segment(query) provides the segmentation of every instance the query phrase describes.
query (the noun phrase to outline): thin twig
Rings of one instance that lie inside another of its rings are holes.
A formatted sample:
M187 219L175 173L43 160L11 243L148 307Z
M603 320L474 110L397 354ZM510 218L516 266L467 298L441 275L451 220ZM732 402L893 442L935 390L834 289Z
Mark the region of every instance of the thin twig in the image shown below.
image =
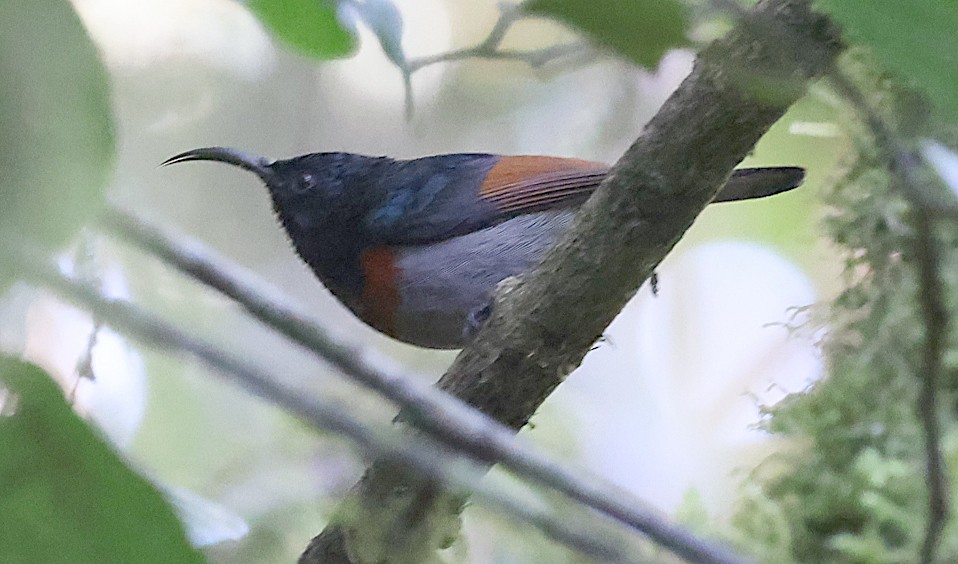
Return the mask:
M722 546L703 540L668 522L630 494L587 473L567 471L560 462L531 449L514 436L513 431L457 399L399 371L366 351L337 341L309 315L291 306L278 291L259 282L247 271L215 255L198 243L176 239L122 212L113 210L106 215L107 226L132 243L152 253L174 267L230 297L261 321L338 368L344 375L390 399L402 408L405 422L425 431L444 444L485 463L498 463L531 483L551 488L632 528L649 536L653 541L687 559L699 562L738 562L739 558Z
M413 98L411 84L412 75L423 68L440 63L476 58L495 60L510 60L523 62L534 68L539 68L553 61L588 51L588 42L577 41L535 49L523 50L501 49L501 44L506 34L514 23L529 16L522 12L521 5L502 2L500 6L500 16L487 37L474 46L421 57L410 60L400 67L405 87L405 108L407 119L413 114Z
M552 60L586 49L587 43L578 41L533 50L506 50L500 49L501 44L510 28L515 22L528 17L518 4L501 3L499 18L486 38L473 47L459 49L409 60L408 67L410 74L432 64L472 58L482 58L499 60L507 59L525 62L533 67L541 66Z
M893 183L910 203L916 219L915 223L916 233L914 251L919 267L919 295L926 334L926 340L922 356L924 376L917 402L917 413L924 433L928 490L928 512L925 536L921 549L921 562L928 564L934 562L937 549L949 513L948 488L945 465L941 452L940 426L937 410L937 391L942 371L944 345L948 328L948 319L940 273L941 251L934 231L943 203L934 201L926 185L917 175L918 157L899 143L894 132L872 108L857 87L844 74L833 72L828 76L836 88L859 112L874 136L879 149L884 155L896 182Z
M928 514L925 537L921 553L921 563L930 564L936 560L935 555L949 513L948 486L944 459L941 453L940 426L937 410L937 392L941 376L945 334L948 329L948 317L945 308L940 272L940 253L939 244L934 234L935 219L932 214L920 211L917 215L917 236L915 250L919 263L921 286L920 299L926 327L926 340L922 362L925 373L918 401L918 411L922 423L926 447L926 464L928 476Z
M73 269L79 278L90 284L102 287L103 281L96 264L95 255L95 244L90 234L85 232L81 238L73 263ZM75 380L69 396L71 403L75 402L78 389L82 380L95 381L96 377L93 367L93 352L100 334L101 324L99 319L92 317L93 324L83 353L75 367Z
M80 382L85 379L92 381L96 380L95 373L93 367L93 351L96 346L102 325L99 319L94 319L94 323L89 336L86 346L82 355L78 361L75 370L76 376L70 394L70 403L75 402L78 389Z
M394 429L376 429L363 422L351 411L316 394L306 394L280 384L274 376L242 359L148 314L130 303L106 298L95 287L67 276L43 261L38 254L13 251L8 257L22 275L51 289L63 297L87 309L115 329L153 346L191 355L225 378L320 430L340 434L351 439L369 459L386 458L411 467L427 476L457 488L473 492L479 501L508 515L530 523L555 540L589 556L619 562L636 562L636 558L620 539L604 528L600 531L588 525L585 519L573 519L530 507L509 494L493 489L481 480L486 469L427 440L410 441L406 435Z
M488 48L484 45L442 53L413 60L410 64L410 71L414 72L424 67L434 64L470 58L481 58L493 60L511 60L524 62L534 68L541 67L553 60L581 52L587 46L583 42L572 42L542 48L526 50L517 50L493 48Z

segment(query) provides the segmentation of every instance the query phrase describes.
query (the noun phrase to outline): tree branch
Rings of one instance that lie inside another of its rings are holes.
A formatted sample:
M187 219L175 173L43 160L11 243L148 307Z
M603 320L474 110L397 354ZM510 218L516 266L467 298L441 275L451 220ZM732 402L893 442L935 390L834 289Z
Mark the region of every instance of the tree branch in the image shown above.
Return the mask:
M676 243L761 136L803 92L805 83L827 71L842 47L836 30L828 19L810 11L808 0L765 0L758 5L728 36L701 52L694 69L616 165L604 183L580 211L573 227L533 273L503 282L497 293L490 319L439 382L439 386L516 430L524 425L547 396L580 362L607 326ZM360 518L329 527L309 545L300 562L361 562L398 561L396 554L419 559L449 540L448 533L463 500L394 467L376 463L347 501L367 509L361 516L385 531L369 530ZM755 22L780 30L778 42L751 31ZM408 515L413 506L421 517L415 521L390 519L390 515Z

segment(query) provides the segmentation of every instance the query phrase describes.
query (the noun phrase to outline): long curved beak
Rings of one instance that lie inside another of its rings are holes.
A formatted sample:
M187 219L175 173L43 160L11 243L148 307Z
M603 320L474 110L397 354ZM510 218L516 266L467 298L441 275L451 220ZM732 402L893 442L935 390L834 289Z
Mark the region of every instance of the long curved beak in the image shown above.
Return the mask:
M265 183L269 184L274 175L272 168L273 161L263 157L249 154L232 148L222 147L207 147L195 149L178 154L162 162L160 166L165 166L192 161L214 161L234 165L254 173L262 179Z

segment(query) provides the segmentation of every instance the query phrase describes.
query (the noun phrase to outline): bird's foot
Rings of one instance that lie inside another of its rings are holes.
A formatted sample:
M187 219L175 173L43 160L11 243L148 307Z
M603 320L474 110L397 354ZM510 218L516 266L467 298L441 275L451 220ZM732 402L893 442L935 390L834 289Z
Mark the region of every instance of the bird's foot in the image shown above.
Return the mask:
M485 304L472 309L467 316L465 324L463 328L463 340L467 343L471 342L486 321L491 317L492 309L492 300Z

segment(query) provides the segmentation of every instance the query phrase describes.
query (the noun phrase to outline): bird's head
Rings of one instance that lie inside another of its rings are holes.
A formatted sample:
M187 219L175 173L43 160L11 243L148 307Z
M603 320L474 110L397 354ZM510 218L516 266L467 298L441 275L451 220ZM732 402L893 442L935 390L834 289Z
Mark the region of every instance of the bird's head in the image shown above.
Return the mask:
M187 151L167 159L161 166L193 161L213 161L233 165L254 173L264 182L271 196L274 208L287 228L292 231L304 231L327 227L347 220L363 206L362 179L368 157L347 153L338 152L309 154L284 160L273 160L234 149L222 147L208 147ZM353 189L346 193L347 184Z

